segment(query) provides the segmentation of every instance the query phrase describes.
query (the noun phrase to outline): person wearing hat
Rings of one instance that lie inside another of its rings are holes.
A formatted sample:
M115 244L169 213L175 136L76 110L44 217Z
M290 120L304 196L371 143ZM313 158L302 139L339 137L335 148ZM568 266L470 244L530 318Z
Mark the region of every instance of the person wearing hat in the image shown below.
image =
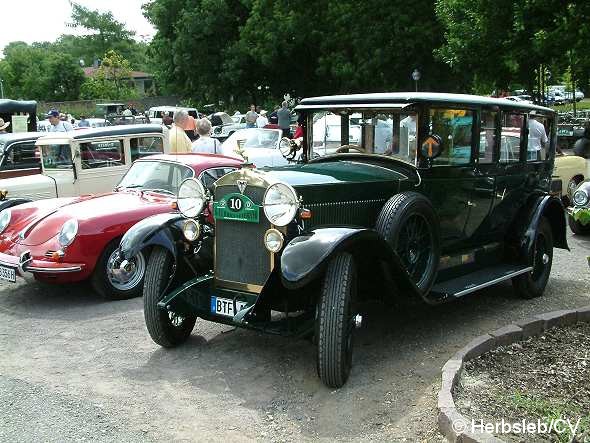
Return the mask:
M60 115L59 111L53 109L48 112L46 116L50 124L48 132L66 132L74 130L73 126L68 121L64 121L60 120Z
M6 129L7 129L10 124L10 122L5 122L1 117L0 120L0 133L7 133Z
M256 120L256 127L261 128L263 128L268 124L268 120L266 116L267 112L266 110L261 110L259 115L257 119Z
M529 113L528 124L529 133L528 138L528 145L527 160L541 160L542 149L544 149L548 143L548 139L544 125L538 119L538 113L534 110Z

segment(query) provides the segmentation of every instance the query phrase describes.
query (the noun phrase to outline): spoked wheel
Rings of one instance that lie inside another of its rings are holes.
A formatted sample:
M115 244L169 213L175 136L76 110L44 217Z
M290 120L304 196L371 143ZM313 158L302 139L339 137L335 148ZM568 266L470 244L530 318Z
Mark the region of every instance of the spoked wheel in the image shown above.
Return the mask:
M355 307L357 286L356 279L356 269L352 255L345 253L341 253L331 260L327 269L321 291L316 321L317 353L317 368L318 374L323 383L330 387L338 388L344 385L349 376L352 364L353 336L355 325L361 318L357 316Z
M158 303L164 296L172 271L172 259L169 253L164 248L156 247L151 253L146 270L144 292L144 317L147 329L153 341L163 347L174 347L186 341L193 330L196 320L196 316L185 316L159 308Z
M528 299L538 297L542 295L545 289L550 273L552 265L553 249L553 239L551 227L549 221L543 216L537 229L533 251L532 262L531 262L533 269L528 273L517 276L512 279L513 287L517 295L522 298Z
M419 286L424 285L424 279L427 275L427 270L430 265L430 261L432 253L433 243L432 234L427 222L423 215L419 213L414 213L409 216L404 224L400 229L397 246L397 251L412 280Z

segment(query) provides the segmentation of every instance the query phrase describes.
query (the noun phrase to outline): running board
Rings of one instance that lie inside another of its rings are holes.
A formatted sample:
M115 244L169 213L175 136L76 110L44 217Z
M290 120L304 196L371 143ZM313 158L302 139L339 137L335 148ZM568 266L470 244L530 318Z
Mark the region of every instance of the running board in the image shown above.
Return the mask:
M429 297L431 297L443 300L450 297L457 298L512 278L525 273L532 271L532 266L503 264L487 268L462 276L435 284L430 292Z

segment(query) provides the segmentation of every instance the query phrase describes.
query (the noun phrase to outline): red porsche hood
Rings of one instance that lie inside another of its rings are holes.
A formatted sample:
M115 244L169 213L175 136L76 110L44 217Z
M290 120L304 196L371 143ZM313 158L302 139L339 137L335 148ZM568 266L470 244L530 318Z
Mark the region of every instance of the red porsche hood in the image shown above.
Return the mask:
M49 202L45 200L26 205L36 208L26 208L14 207L12 221L4 235L9 235L9 229L18 243L31 246L42 244L58 234L64 223L71 218L77 219L79 224L78 235L92 233L99 233L111 228L133 223L153 214L170 210L172 197L158 194L134 192L117 192L90 196L84 196L72 199L53 199ZM19 233L24 233L21 237L17 237Z

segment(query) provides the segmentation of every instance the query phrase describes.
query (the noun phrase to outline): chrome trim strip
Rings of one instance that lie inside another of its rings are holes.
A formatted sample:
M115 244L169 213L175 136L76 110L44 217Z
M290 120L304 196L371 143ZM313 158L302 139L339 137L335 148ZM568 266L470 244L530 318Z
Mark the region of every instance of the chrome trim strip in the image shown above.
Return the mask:
M26 267L25 271L27 272L46 273L52 274L57 273L68 273L81 271L82 268L79 266L71 266L73 267L61 268L53 268L53 269L33 267Z
M317 208L326 207L341 206L347 204L352 204L356 205L361 204L382 203L386 203L386 199L371 199L369 200L359 200L349 201L331 202L309 203L304 206L307 208Z
M523 269L506 275L476 286L464 290L454 294L453 297L459 297L476 291L493 285L519 275L532 271L534 267L528 267Z

